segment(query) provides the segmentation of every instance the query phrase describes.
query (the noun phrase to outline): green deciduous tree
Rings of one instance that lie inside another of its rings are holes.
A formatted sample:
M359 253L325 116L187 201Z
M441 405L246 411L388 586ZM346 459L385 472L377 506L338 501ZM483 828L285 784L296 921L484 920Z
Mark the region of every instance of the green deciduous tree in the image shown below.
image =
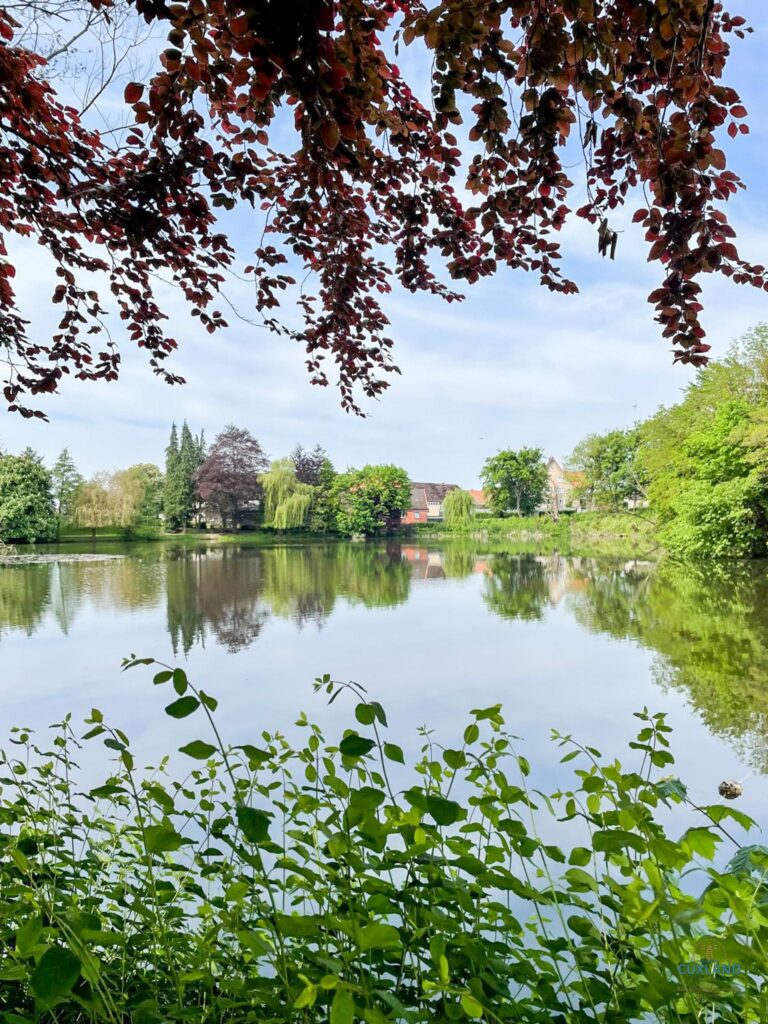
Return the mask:
M38 458L24 454L19 456L7 455L0 457L0 540L8 542L43 542L53 540L56 534L56 516L51 475Z
M661 540L672 550L687 557L756 557L768 550L768 478L765 449L768 396L768 328L762 326L754 330L734 346L726 359L701 371L677 406L661 410L641 427L640 460L649 478L648 497L661 522Z
M569 468L584 473L584 482L578 489L580 496L585 498L591 506L616 512L622 509L627 503L634 504L644 496L646 480L637 460L637 453L640 442L640 431L634 428L630 430L615 430L602 434L590 434L576 446L568 461Z
M259 477L264 497L264 526L282 530L291 529L299 529L306 525L312 504L314 487L298 480L295 462L291 457L273 461L268 471Z
M468 525L472 520L474 513L474 503L471 495L466 491L457 488L447 492L443 501L443 511L445 524L451 527L459 527Z
M110 474L102 472L96 474L90 479L81 484L76 493L73 505L73 520L76 525L88 528L94 537L96 529L114 524L115 505L111 491L112 482Z
M531 515L542 502L547 484L547 471L541 449L524 447L519 450L504 450L486 460L481 473L481 478L492 508L496 514L502 515L513 509L517 515Z
M398 525L402 514L410 505L410 482L405 469L392 465L368 465L359 470L352 470L336 478L335 493L338 501L337 522L339 533L350 535L356 534L371 535L393 529Z

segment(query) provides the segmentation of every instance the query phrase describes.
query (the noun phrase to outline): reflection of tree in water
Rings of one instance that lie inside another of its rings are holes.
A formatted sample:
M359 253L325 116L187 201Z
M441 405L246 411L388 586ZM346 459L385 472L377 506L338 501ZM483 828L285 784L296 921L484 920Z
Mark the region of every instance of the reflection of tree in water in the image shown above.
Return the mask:
M168 626L174 650L182 649L186 653L196 643L204 644L207 630L211 630L218 641L232 653L247 648L258 637L269 614L261 600L263 584L260 552L225 548L178 552L167 564L167 581L166 585Z
M30 564L19 566L0 566L0 638L6 630L21 629L29 636L36 632L50 599L51 564Z
M352 603L360 602L367 607L393 607L406 601L409 595L411 583L411 570L401 555L401 545L394 543L384 546L361 544L339 545L334 548L334 576L338 593L344 596Z
M135 610L152 607L160 602L165 578L163 565L156 559L125 557L114 560L101 562L61 562L56 564L51 585L53 611L63 631L67 633L75 618L78 609L87 600L99 610Z
M768 771L768 577L765 565L744 563L725 566L712 563L698 568L667 562L655 569L633 567L608 569L594 563L589 571L589 586L572 605L575 616L585 627L623 638L631 637L659 654L654 669L659 684L686 692L690 702L713 733L729 738L743 757L762 772Z
M320 545L300 549L285 547L265 550L262 555L264 566L264 597L272 612L281 617L290 619L301 628L308 623L313 623L320 627L325 623L334 608L337 591L335 578L331 568L333 564L333 550Z
M50 609L63 633L68 633L82 604L87 601L100 610L149 608L160 601L165 573L160 563L131 558L123 558L108 561L88 562L29 563L17 566L0 566L0 631L6 626L25 629L30 635L36 630L46 609Z
M222 548L177 553L167 566L168 623L174 649L189 650L195 643L204 643L208 629L230 651L242 650L254 642L270 614L289 619L301 627L310 622L321 628L331 614L339 596L373 607L395 605L407 599L410 583L409 567L403 564L397 547L335 544L264 548Z
M504 619L539 620L550 603L550 579L546 570L546 560L531 555L495 554L490 564L491 570L485 577L484 600L491 610Z

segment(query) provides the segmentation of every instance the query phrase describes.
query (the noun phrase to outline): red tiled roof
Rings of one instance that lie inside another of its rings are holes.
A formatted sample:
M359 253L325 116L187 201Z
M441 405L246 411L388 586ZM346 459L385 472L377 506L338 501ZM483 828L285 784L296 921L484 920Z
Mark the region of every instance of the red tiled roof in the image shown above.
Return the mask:
M482 489L471 489L468 491L476 505L485 506L488 504L487 497Z

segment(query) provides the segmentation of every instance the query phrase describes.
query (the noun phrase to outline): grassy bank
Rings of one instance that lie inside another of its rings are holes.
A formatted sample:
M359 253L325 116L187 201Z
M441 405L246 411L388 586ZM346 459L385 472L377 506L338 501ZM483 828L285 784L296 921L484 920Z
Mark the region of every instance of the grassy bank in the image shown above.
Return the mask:
M427 524L417 527L412 535L424 540L448 540L454 538L501 541L506 540L543 551L556 550L577 555L604 554L635 555L656 552L658 547L654 523L646 513L585 513L576 515L562 516L556 523L548 517L522 518L477 517L467 526L449 528L444 524Z
M463 540L507 542L525 550L547 552L558 551L575 555L599 555L636 556L658 554L655 526L646 513L585 513L561 517L557 524L548 517L524 518L504 518L478 517L466 526L450 528L444 522L407 527L394 533L396 538L406 541L434 541ZM58 544L86 546L95 543L162 542L185 546L195 546L201 543L251 545L296 544L349 540L336 534L260 529L222 533L217 531L191 529L185 533L167 533L158 527L147 526L128 529L112 526L95 529L63 528Z
M215 698L194 687L183 671L155 665L154 683L165 688L166 715L200 720L187 742L159 770L138 768L127 736L94 709L81 738L67 718L44 747L24 731L13 733L0 782L0 1018L4 1024L103 1022L111 1024L259 1024L417 1024L421 1022L613 1021L694 1024L710 1017L731 1024L763 1021L768 920L765 915L767 855L763 847L741 845L754 823L729 805L697 806L670 771L673 761L664 716L640 713L626 768L570 737L554 736L553 759L560 759L565 791L542 794L498 706L472 711L466 729L443 746L427 732L415 760L388 737L386 713L358 685L316 681L345 719L328 738L302 714L296 741L258 728L252 745L228 746L215 727ZM77 767L82 742L104 744L108 773L100 785L85 785Z

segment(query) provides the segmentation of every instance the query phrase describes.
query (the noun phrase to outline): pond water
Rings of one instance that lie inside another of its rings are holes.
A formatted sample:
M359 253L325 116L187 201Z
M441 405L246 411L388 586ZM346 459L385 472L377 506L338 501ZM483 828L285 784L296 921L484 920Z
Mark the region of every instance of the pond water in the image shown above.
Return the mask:
M219 699L218 725L231 742L257 741L262 728L290 730L301 709L330 732L351 724L352 708L339 701L330 708L312 690L313 679L323 673L360 682L389 712L391 738L413 752L421 743L417 728L426 724L445 745L455 745L470 709L500 702L543 788L558 786L569 774L549 736L553 727L631 762L624 752L638 724L631 713L644 707L669 714L678 773L698 802L716 802L719 781L732 778L744 782L739 808L764 821L768 800L768 569L761 565L688 569L672 564L523 554L480 543L437 546L374 543L264 547L227 545L178 548L165 544L100 547L97 552L124 555L116 560L0 566L0 700L3 740L14 723L42 729L70 711L78 721L95 706L128 732L139 755L153 759L187 741L201 726L169 720L161 711L171 694L151 686L151 670L120 671L121 658L131 653L185 666L194 681Z

